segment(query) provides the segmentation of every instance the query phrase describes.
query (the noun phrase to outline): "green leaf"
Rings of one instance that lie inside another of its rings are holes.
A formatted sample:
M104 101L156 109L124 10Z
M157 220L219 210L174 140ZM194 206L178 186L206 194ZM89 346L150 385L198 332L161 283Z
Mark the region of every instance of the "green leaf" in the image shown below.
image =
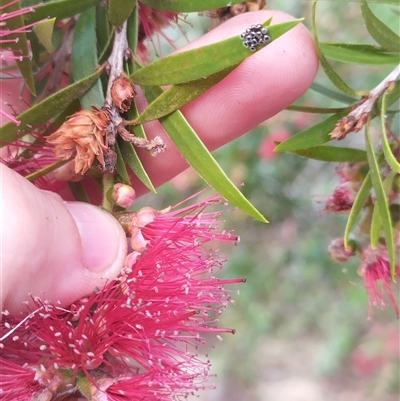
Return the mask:
M209 10L213 8L217 8L224 7L243 2L243 0L233 0L228 2L225 0L141 0L141 2L150 6L156 9L180 12L189 12L204 11Z
M345 83L342 79L333 69L327 61L320 47L316 29L316 11L317 1L313 2L312 14L313 32L314 38L316 45L317 52L319 56L321 65L324 71L332 83L339 89L343 92L352 95L357 95L357 92Z
M351 104L357 102L358 100L357 98L348 96L343 93L337 92L315 82L312 84L310 89L314 91L330 98L331 99L347 104Z
M358 162L367 161L367 156L365 151L363 150L345 147L323 146L316 146L306 149L301 149L291 152L291 153L312 159L329 162Z
M110 33L110 25L108 15L108 11L106 5L101 4L96 7L96 33L97 51L99 55L103 55L102 54L108 46L110 41L111 34Z
M371 176L369 172L365 178L359 190L355 199L348 218L344 234L344 245L346 249L349 245L349 240L350 234L355 225L357 219L364 207L367 200L370 195L370 192L372 187Z
M242 40L238 34L237 36L209 45L168 56L140 69L130 76L134 83L141 85L157 86L182 83L200 79L208 76L238 64L246 58L255 53L243 46ZM268 27L271 39L274 40L301 22L301 19L287 21ZM268 44L259 45L260 49ZM268 24L270 19L264 25Z
M59 0L46 3L36 8L35 7L35 12L24 15L24 18L29 24L35 22L48 18L56 18L59 20L72 17L98 5L102 0Z
M55 50L52 41L55 20L54 18L52 19L44 20L33 27L33 30L39 40L45 48L47 52L51 54Z
M252 205L229 179L198 136L179 110L161 118L160 122L181 153L195 170L199 173L202 178L227 200L254 218L263 222L268 222L256 208ZM150 87L144 87L146 96L150 101L155 99L162 92L162 88Z
M1 127L0 128L0 148L30 132L33 127L37 127L48 122L52 118L60 113L71 103L83 95L96 81L102 72L102 69L99 70L87 77L55 93L36 105L31 107L16 118L22 123L18 127L14 124L10 122Z
M394 65L398 63L400 55L398 52L389 52L384 49L375 46L371 44L355 44L337 43L319 42L320 49L326 58L346 63L366 64L375 65Z
M371 248L375 250L379 242L382 225L382 222L380 217L379 208L375 205L374 205L371 222L370 235L370 240Z
M127 163L133 172L148 189L155 193L157 193L137 154L135 149L131 143L124 141L119 142L119 146L121 153L121 155L125 163Z
M365 24L368 31L374 40L384 48L390 51L400 52L400 37L394 32L372 13L371 9L370 9L366 0L361 0L361 9Z
M327 108L313 107L307 106L295 105L291 104L293 105L287 107L286 110L292 111L296 111L308 113L325 114L329 114L338 113L344 111L351 111L351 107L333 108Z
M92 8L80 14L80 15L75 28L72 49L72 69L74 80L77 81L93 73L96 69L98 65L96 34L96 8ZM80 100L83 109L90 109L92 105L99 107L103 106L104 100L103 90L100 79L95 82L95 83Z
M334 114L323 121L296 134L285 141L279 144L275 149L276 152L292 152L303 149L307 149L319 145L321 145L331 140L330 135L329 135L340 118L344 117L348 113L347 110L342 112Z
M52 163L46 166L41 168L30 174L24 177L26 178L26 179L30 181L34 181L39 178L46 175L60 167L67 163L70 160L59 160L57 161Z
M138 5L136 5L136 6L131 14L128 19L127 24L127 38L129 47L133 53L135 55L137 51L138 39L139 26Z
M1 24L1 37L7 40L6 48L11 50L14 54L17 65L29 89L34 96L36 94L35 84L32 71L32 64L29 53L29 47L25 30L24 16L20 15L10 18L6 18L7 13L15 12L21 9L20 1L8 2L8 4L3 5L0 11L4 19ZM31 15L34 13L31 12L25 15Z
M118 173L122 179L124 183L124 184L131 185L130 179L126 167L120 148L119 143L124 141L119 136L115 144L115 148L117 155L117 162L116 169Z
M116 27L120 27L128 18L131 14L138 0L109 0L109 6L108 4L109 12L109 19L112 25Z
M382 180L378 163L372 144L369 126L367 122L365 132L365 138L366 148L370 170L372 184L376 195L376 203L375 207L378 207L385 237L386 245L389 257L391 272L393 280L395 279L396 255L396 251L393 232L392 220L387 197Z
M160 118L171 113L198 97L228 75L235 67L231 67L217 73L201 79L180 84L176 84L169 89L165 91L151 103L148 106L139 116L135 121L135 124L143 123Z
M382 98L381 113L382 137L382 148L386 161L393 171L400 174L400 164L394 155L389 143L387 130L386 126L387 103L390 90L386 90Z
M372 249L376 249L378 245L380 238L382 230L382 221L380 216L379 209L375 204L374 207L371 222L370 237L370 241ZM383 182L384 193L388 196L392 188L394 177L395 179L396 173L392 170L386 177Z
M75 200L87 203L91 203L90 199L81 181L77 182L73 182L69 181L68 184L71 191L73 195Z

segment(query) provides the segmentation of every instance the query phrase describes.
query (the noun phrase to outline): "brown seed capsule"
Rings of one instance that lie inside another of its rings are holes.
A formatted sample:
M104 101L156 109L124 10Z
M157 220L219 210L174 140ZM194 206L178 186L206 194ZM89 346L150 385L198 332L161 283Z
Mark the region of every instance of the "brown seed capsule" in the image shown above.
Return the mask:
M134 87L131 81L127 75L123 73L119 77L115 79L111 88L111 95L113 102L122 112L126 112L130 108L132 100L136 95Z
M108 148L105 138L110 117L108 112L94 107L90 110L82 110L77 112L68 118L61 127L47 138L47 142L55 146L55 156L63 160L66 160L74 157L75 167L75 173L84 174L91 166L96 156L100 164L104 167L104 153Z

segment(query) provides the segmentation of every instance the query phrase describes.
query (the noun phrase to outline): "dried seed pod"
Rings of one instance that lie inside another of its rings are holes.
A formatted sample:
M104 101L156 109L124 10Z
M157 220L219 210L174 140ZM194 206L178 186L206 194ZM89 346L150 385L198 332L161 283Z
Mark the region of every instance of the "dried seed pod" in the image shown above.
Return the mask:
M125 112L130 109L131 104L132 100L136 95L134 87L131 81L127 75L123 73L119 77L115 79L111 88L111 95L113 103L121 110L119 111Z
M104 165L104 154L108 149L107 143L105 138L110 117L108 112L94 107L90 110L81 110L75 113L67 119L61 127L47 138L47 142L55 146L55 156L63 160L67 160L74 157L75 169L75 174L83 174L92 166L95 157L103 167Z
M263 9L266 5L266 0L251 0L244 2L235 4L231 6L221 7L222 8L212 9L209 13L210 17L219 19L221 23L235 16L246 12L253 11L257 11Z

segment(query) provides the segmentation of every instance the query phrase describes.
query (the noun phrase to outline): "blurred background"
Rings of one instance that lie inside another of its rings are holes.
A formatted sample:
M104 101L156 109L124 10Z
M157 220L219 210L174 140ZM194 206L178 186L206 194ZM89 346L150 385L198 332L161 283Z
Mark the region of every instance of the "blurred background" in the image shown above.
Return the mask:
M199 396L201 400L218 401L392 401L399 400L399 321L390 305L384 310L374 309L372 319L368 321L368 298L362 280L356 273L359 260L354 258L344 265L331 262L327 249L330 241L343 235L346 216L323 213L325 200L338 183L333 164L311 161L295 155L273 153L274 141L281 141L327 117L285 110L267 121L247 135L216 151L214 155L231 179L242 188L244 194L271 222L266 226L240 212L225 214L225 228L234 230L241 238L240 246L222 246L222 252L229 257L221 276L228 277L247 276L247 283L232 287L236 304L229 307L222 317L220 325L237 329L235 336L225 335L210 353L217 389L203 392ZM317 26L320 41L374 43L363 25L359 3L355 1L319 1L317 11ZM193 170L188 170L159 189L159 194L141 198L140 203L162 208L186 198L206 185ZM369 90L379 83L394 67L332 63L338 73L352 87L359 90ZM187 39L176 28L165 31L175 47L179 47L212 28L216 23L205 16L188 15L188 24L181 23ZM269 0L267 6L271 9L281 9L296 17L306 17L305 24L311 29L311 1ZM399 30L399 7L370 2L371 9L394 30ZM346 105L311 89L296 104L326 107L341 107ZM341 146L363 147L362 134L351 134ZM321 71L315 82L329 89L335 89ZM168 42L162 41L162 55L174 49Z

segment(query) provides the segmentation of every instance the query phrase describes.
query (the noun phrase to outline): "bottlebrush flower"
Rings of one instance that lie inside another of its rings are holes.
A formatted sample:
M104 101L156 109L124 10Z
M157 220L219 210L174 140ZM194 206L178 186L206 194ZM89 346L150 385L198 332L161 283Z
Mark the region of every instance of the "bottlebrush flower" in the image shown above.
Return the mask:
M18 35L29 32L31 27L35 25L38 22L18 27L10 26L10 22L21 16L34 11L35 7L40 6L37 5L29 7L19 8L19 0L14 0L0 6L0 64L2 73L10 75L9 68L14 65L16 60L21 61L25 55L20 50L15 47L15 44L18 43L19 39ZM3 105L0 105L0 115L13 122L14 124L19 125L20 123L13 115L3 109ZM3 99L1 103L6 104ZM6 64L10 61L9 65Z
M329 196L326 202L325 207L325 211L337 212L346 212L350 210L353 204L362 183L356 182L347 181L338 185L335 189L332 195Z
M135 262L126 266L118 278L110 282L102 289L64 309L33 296L37 308L24 317L12 316L5 311L0 327L1 342L0 369L1 399L19 401L59 399L63 396L80 397L95 401L130 401L138 400L171 401L186 397L194 391L206 388L211 363L199 355L207 346L206 340L209 334L234 333L233 329L216 327L220 314L233 299L223 285L243 282L243 279L217 279L212 273L224 263L217 251L206 250L204 246L215 239L237 243L238 238L217 228L216 218L221 212L205 213L204 208L210 204L223 203L216 196L195 205L181 208L174 207L172 212L159 215L142 230L148 239L146 250L135 258Z
M120 222L128 236L131 237L131 244L133 249L138 252L143 252L149 244L157 242L160 237L168 236L171 242L175 242L175 237L177 233L181 233L183 228L187 226L192 227L192 230L187 232L190 237L179 237L179 241L191 243L195 235L203 237L208 240L215 239L224 239L231 234L224 232L222 235L216 234L216 224L221 212L209 212L201 215L201 220L191 214L196 210L203 209L210 205L222 203L218 194L205 200L194 205L190 205L184 208L176 209L180 204L173 207L158 211L150 207L145 207L136 212L122 212L117 214L117 218ZM233 237L233 241L239 241L239 237Z
M160 10L154 9L147 5L142 3L139 0L138 5L139 24L138 35L138 44L139 56L140 54L144 60L149 58L148 51L144 43L145 39L151 39L152 35L156 33L162 36L169 41L169 40L162 31L162 29L168 26L172 23L177 23L179 16L179 14L175 12L166 10Z
M385 296L388 296L396 312L396 315L399 316L399 310L396 298L393 293L391 274L388 253L385 245L379 244L377 248L374 251L370 246L362 253L362 262L358 269L358 273L364 278L364 281L369 298L369 305L372 306L385 307ZM396 264L396 273L398 277L400 274L400 265Z
M41 130L44 130L52 126L49 124L40 130L32 130L29 135L15 141L10 145L3 148L0 158L0 162L4 164L21 175L27 177L38 172L40 170L46 168L54 163L61 163L54 153L54 147L47 144ZM32 178L32 182L39 188L55 192L59 191L67 185L66 180L73 181L78 179L71 174L67 175L64 170L66 166L62 166L51 175L40 175L36 178ZM78 178L82 179L81 174Z
M108 151L108 147L106 143L106 137L107 127L110 120L109 112L93 107L92 110L80 110L69 117L61 127L47 138L47 142L55 146L55 156L63 160L67 160L74 157L75 165L75 173L84 174L91 166L96 156L101 165L105 166L104 153Z

